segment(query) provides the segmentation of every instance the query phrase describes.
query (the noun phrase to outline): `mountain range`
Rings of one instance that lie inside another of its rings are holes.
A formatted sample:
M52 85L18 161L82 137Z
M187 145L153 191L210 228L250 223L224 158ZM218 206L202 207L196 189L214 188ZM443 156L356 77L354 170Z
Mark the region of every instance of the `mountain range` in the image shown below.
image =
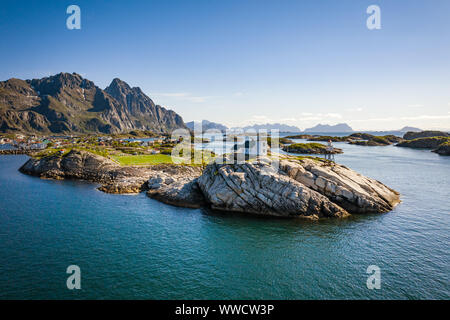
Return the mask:
M207 120L203 120L200 122L195 121L187 122L186 125L189 129L194 130L194 125L198 126L201 122L202 131L204 131L212 129L218 130L222 132L225 132L228 128L228 127L219 123L212 122Z
M266 124L256 124L251 126L247 126L242 128L244 131L251 130L277 130L280 132L299 132L301 131L298 127L279 123L274 123L272 124L268 123Z
M51 134L84 133L112 133L125 132L133 130L149 130L160 133L167 133L177 128L186 128L181 116L156 104L137 87L132 87L116 77L107 88L103 90L90 81L75 73L60 73L58 74L40 79L24 80L14 78L0 82L0 132L26 132Z
M404 132L419 132L423 131L422 129L414 127L406 126L401 129L397 131Z
M333 125L329 125L325 124L326 125L319 124L311 128L308 128L303 131L305 132L319 132L317 133L333 132L337 133L338 132L353 132L353 130L348 124L344 123L340 123L340 124Z

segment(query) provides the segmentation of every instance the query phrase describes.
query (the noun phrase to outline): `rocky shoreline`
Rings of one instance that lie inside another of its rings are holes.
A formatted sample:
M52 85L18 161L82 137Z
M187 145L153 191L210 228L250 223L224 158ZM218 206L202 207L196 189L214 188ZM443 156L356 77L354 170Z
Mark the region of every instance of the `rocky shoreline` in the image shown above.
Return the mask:
M319 143L293 143L295 144L286 145L282 147L282 150L286 152L301 154L339 154L343 153L342 149L338 148L333 148L332 150L334 151L328 151L327 146L323 144Z
M200 167L181 165L158 165L143 167L123 167L108 159L85 151L73 150L64 156L56 155L39 159L30 158L19 170L23 173L49 179L80 179L102 184L98 190L110 193L135 193L146 191L148 196L167 204L191 208L209 207L216 210L282 217L302 217L312 219L327 217L345 218L352 214L389 212L400 202L398 192L373 179L367 178L344 166L327 161L286 157L280 161L278 168L273 166L269 158L264 158L239 164L226 164L210 163L204 170Z
M0 150L0 155L20 155L24 154L27 155L31 154L36 151L35 150L21 149L3 149L5 150Z
M444 156L450 156L450 134L446 132L438 131L425 131L421 132L409 132L404 135L405 140L395 146L404 147L418 149L431 149L431 151Z

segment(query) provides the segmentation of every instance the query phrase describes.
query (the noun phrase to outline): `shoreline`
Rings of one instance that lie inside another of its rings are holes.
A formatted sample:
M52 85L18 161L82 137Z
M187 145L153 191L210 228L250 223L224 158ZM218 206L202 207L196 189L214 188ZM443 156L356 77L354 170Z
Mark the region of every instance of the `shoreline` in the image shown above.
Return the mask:
M118 194L138 194L145 191L149 197L170 205L191 208L205 207L225 212L239 212L247 214L281 217L299 217L313 219L329 217L344 218L354 214L390 212L400 201L400 193L373 179L368 178L342 165L308 158L297 160L292 157L285 157L281 160L279 169L275 170L266 162L271 160L247 162L240 164L221 164L211 163L204 168L184 165L164 164L141 167L120 166L109 159L84 151L73 150L63 156L55 155L39 159L31 158L19 168L20 172L42 178L62 180L67 179L82 180L101 184L97 189L102 192Z

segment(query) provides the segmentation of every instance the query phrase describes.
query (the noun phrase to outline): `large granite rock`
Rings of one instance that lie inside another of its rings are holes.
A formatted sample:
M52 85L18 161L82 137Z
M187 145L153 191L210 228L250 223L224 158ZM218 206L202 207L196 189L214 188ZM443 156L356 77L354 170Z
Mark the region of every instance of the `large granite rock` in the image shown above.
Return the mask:
M328 151L327 146L323 144L319 143L293 143L295 144L286 145L282 147L282 150L286 152L301 154L334 154L343 153L342 149L333 147L333 151Z
M407 140L403 142L397 144L396 146L403 147L415 148L432 149L438 148L441 144L444 144L450 142L450 137L446 137L438 136L436 137L432 137L418 138L411 140Z
M395 205L400 202L399 193L378 181L364 176L342 165L331 162L321 161L310 159L304 159L296 161L286 160L280 161L280 169L287 173L290 178L319 193L325 196L331 201L337 204L351 213L378 213L387 212L393 209Z
M265 163L247 163L240 164L212 164L208 165L202 175L198 179L198 183L207 201L213 209L228 211L241 212L284 217L307 217L311 218L328 217L345 217L349 215L347 211L332 202L327 198L319 193L292 179Z
M148 196L171 205L194 208L206 205L218 210L284 217L303 217L315 219L323 217L346 217L353 213L378 213L390 211L399 201L399 193L389 188L380 182L363 176L343 166L329 161L285 156L278 167L273 166L272 160L264 158L239 164L224 164L212 163L203 170L199 167L167 164L144 167L123 167L108 159L88 152L74 150L63 156L57 155L40 159L30 159L20 168L21 172L45 178L62 179L81 179L101 183L100 191L114 193L134 193L148 190Z
M154 174L148 181L148 190L147 195L150 197L165 203L177 206L193 208L199 208L205 204L204 198L197 184L197 177L201 175L202 170L198 167L190 167L186 166L172 167L168 167Z
M30 158L19 170L24 173L44 178L55 179L78 179L101 183L102 185L99 190L110 193L136 193L143 190L148 179L153 172L150 168L142 167L121 167L113 161L104 157L84 151L73 150L63 156L57 155L40 159Z

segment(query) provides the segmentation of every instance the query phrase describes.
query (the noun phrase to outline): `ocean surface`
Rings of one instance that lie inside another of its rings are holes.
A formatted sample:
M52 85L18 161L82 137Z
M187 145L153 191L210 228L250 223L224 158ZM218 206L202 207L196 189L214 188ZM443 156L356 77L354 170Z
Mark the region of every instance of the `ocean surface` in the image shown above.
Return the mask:
M27 156L0 156L0 299L304 299L450 299L450 157L440 156L427 150L416 150L392 146L384 147L369 147L334 143L346 153L336 156L336 161L384 183L400 192L402 201L392 212L379 215L362 215L343 220L330 219L313 222L298 220L273 219L173 207L148 198L144 193L137 195L112 195L97 191L95 184L77 181L50 181L24 175L16 170L27 160ZM68 290L66 268L70 265L78 265L81 270L81 290ZM378 265L381 271L381 290L369 290L365 284L369 275L365 272L370 265Z

